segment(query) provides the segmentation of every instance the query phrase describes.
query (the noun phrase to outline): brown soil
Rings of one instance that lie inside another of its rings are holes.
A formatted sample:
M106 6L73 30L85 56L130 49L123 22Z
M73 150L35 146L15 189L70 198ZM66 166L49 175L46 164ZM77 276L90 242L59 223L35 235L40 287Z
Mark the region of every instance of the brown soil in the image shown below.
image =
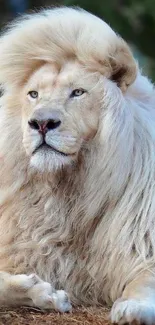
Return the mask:
M33 308L22 307L18 309L5 309L7 308L0 309L0 325L72 325L110 325L110 322L108 321L109 315L109 310L106 308L81 308L74 310L70 313L62 314L54 312L46 312Z

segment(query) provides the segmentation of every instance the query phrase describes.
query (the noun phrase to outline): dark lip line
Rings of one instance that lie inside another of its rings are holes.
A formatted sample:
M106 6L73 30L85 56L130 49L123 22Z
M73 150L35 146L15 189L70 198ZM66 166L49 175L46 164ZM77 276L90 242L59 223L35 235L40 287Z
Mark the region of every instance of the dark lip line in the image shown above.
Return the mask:
M32 154L35 154L41 147L45 145L46 147L59 154L66 157L68 156L72 156L76 154L75 153L69 154L65 153L60 151L54 147L49 145L46 143L42 143L41 145L34 150Z

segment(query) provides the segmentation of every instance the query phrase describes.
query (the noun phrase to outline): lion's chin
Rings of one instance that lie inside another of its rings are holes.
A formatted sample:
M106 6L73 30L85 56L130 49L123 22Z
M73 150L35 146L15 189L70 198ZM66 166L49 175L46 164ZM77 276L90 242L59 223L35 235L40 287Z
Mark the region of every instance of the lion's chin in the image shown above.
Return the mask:
M30 166L42 173L47 172L54 172L63 167L68 165L72 165L72 164L74 161L74 157L70 155L62 155L52 150L38 150L31 156L30 161Z

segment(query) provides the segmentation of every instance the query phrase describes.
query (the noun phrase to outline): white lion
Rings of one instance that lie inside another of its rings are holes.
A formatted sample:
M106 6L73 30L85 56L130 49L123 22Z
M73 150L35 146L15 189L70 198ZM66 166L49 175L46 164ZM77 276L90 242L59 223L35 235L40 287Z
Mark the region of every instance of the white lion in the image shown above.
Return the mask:
M112 322L123 324L134 321L148 325L155 324L155 129L154 88L150 81L142 75L126 43L102 20L80 9L61 8L43 11L39 13L27 16L12 24L0 39L0 82L5 92L0 101L0 164L0 303L8 305L29 305L47 309L54 308L62 312L71 310L70 300L75 305L89 305L115 302L111 314Z

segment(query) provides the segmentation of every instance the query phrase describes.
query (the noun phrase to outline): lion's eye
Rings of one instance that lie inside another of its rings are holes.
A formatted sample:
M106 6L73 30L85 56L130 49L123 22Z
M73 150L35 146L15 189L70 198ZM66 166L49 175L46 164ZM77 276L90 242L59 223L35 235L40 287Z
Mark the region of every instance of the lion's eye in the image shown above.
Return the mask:
M38 97L38 92L36 91L29 91L28 94L30 97L34 99Z
M80 88L81 89L77 89L73 90L70 96L71 97L77 97L83 95L86 91L85 90Z

